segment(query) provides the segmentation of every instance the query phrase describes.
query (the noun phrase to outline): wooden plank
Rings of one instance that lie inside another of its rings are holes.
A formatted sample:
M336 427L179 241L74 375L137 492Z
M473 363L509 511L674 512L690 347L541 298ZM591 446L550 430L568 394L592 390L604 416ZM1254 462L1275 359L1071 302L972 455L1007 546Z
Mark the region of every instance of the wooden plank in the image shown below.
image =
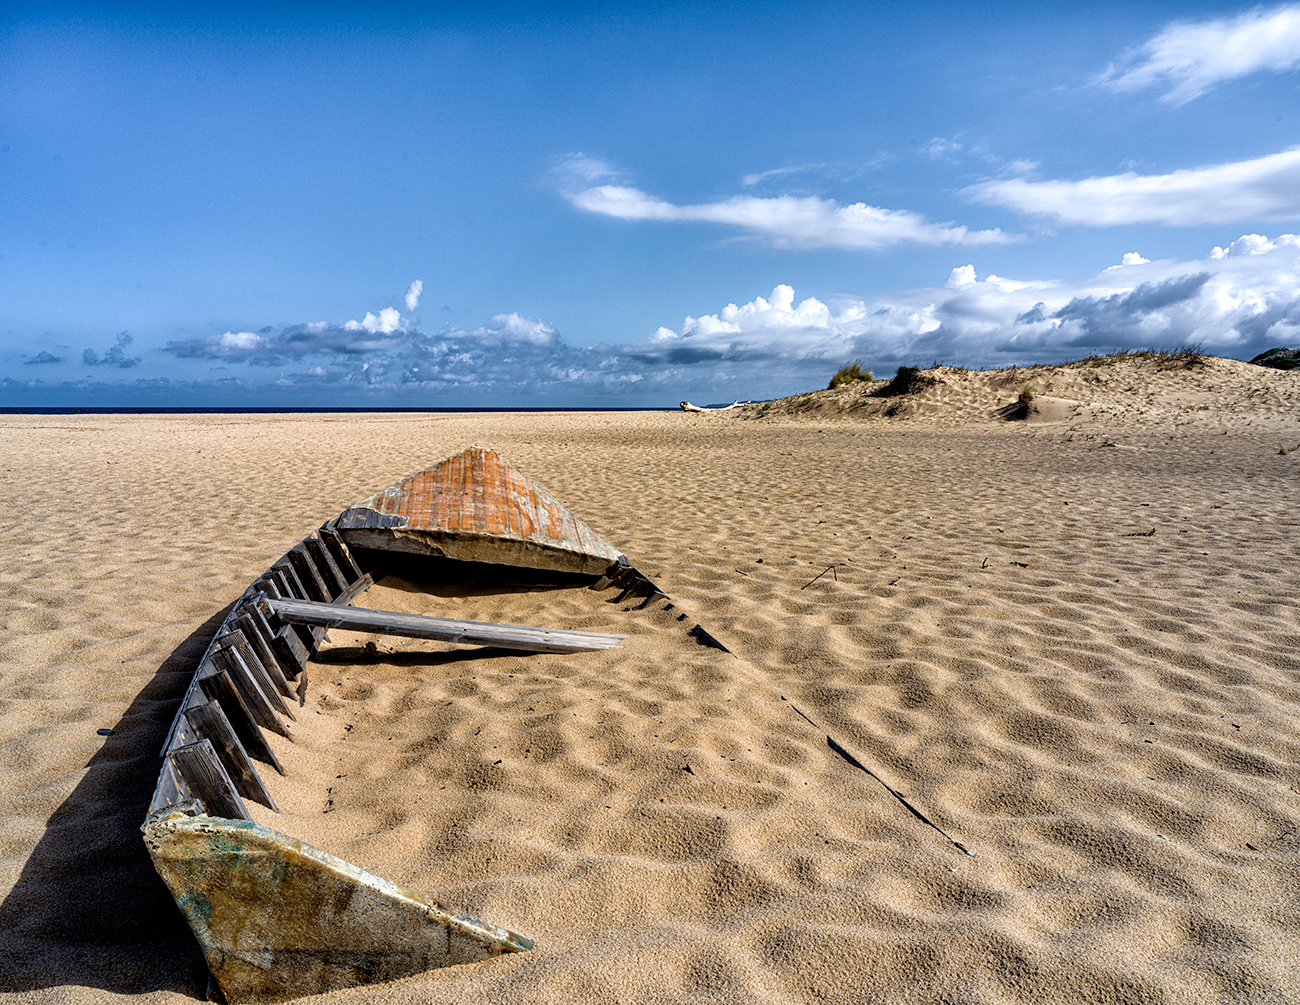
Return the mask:
M200 689L208 699L219 702L227 718L247 753L275 768L278 773L285 774L276 756L258 727L257 722L228 674L210 663L201 668L196 678Z
M309 595L306 599L329 602L333 595L306 549L301 543L286 553L286 557L297 572Z
M266 573L276 584L279 588L281 597L287 599L291 599L295 596L290 582L288 578L282 570L278 568L273 568Z
M277 599L285 595L280 586L280 581L268 572L253 583L251 589L257 592L261 592L270 597Z
M278 812L278 808L223 711L219 702L209 700L186 711L185 716L197 739L210 741L238 792Z
M302 545L309 555L329 590L331 601L341 595L349 585L349 581L335 562L329 551L317 535L310 535L302 541Z
M282 696L292 697L292 689L277 657L271 647L271 641L274 633L251 601L237 608L233 616L227 620L227 627L243 632L275 687Z
M362 575L356 580L335 600L335 604L351 604L359 596L367 591L374 584L371 575L367 573Z
M310 600L307 590L286 555L271 569L284 579L287 590L282 595L284 599L293 599ZM324 630L303 626L294 626L304 646L310 651L314 651Z
M216 754L211 742L206 739L169 752L168 758L194 795L202 802L208 816L242 820L252 820L235 787Z
M235 652L228 650L214 650L209 658L214 666L228 673L244 701L255 722L260 726L287 736L287 731L259 684Z
M216 648L235 652L258 685L271 707L282 715L286 715L291 719L295 718L289 710L280 691L275 686L269 672L252 648L243 632L237 629L227 631L215 639L213 644Z
M300 675L307 661L309 654L293 625L284 624L280 626L273 637L272 644L281 662L297 662L299 670L295 677Z
M269 625L263 612L258 604L266 599L267 595L259 591L249 595L246 602L242 602L236 613L242 618L247 618L256 630L256 639L260 639L262 644L258 648L259 656L263 656L263 662L267 664L268 656L263 653L269 654L277 669L275 676L288 678L297 671L298 667L282 668L274 658L271 643L275 630ZM286 679L284 684L291 687ZM268 671L273 668L268 664ZM281 682L277 680L277 687ZM282 693L289 694L282 689Z
M311 599L287 554L281 560L281 561L272 567L272 571L279 574L286 582L287 590L287 596L295 597L299 599Z
M168 757L164 756L159 778L148 811L147 817L175 808L182 808L194 801L195 797Z
M351 551L340 535L331 527L327 525L322 527L317 533L331 551L339 568L347 575L349 582L353 582L364 574Z
M267 600L266 605L284 622L313 624L354 631L465 643L540 652L580 652L618 647L621 639L628 636L454 620L338 605L299 601Z

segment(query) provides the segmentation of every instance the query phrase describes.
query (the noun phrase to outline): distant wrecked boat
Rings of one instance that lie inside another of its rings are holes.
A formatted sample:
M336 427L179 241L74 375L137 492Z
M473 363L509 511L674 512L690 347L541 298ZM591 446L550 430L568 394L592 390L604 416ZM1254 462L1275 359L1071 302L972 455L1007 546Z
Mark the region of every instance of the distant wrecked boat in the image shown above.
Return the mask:
M687 401L681 401L680 404L681 409L688 412L706 412L728 410L739 408L753 403L752 401L740 402L738 400L728 405L697 406Z

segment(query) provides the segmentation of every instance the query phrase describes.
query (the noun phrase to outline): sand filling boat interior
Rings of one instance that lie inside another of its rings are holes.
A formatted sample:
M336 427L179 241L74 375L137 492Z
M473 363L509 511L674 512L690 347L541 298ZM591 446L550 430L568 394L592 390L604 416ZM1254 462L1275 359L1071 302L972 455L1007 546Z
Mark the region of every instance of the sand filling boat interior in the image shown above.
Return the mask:
M609 543L494 452L475 447L412 476L354 506L303 539L252 583L231 609L197 667L166 740L160 777L142 830L151 858L194 932L221 993L231 1003L281 1000L529 950L530 939L395 883L251 819L250 801L277 810L263 774L284 772L266 733L292 739L292 725L306 700L309 661L330 628L536 652L577 653L621 646L624 635L448 619L351 606L385 570L418 568L441 581L500 579L616 591L612 598L643 608L664 595ZM700 643L718 645L697 626L691 632Z

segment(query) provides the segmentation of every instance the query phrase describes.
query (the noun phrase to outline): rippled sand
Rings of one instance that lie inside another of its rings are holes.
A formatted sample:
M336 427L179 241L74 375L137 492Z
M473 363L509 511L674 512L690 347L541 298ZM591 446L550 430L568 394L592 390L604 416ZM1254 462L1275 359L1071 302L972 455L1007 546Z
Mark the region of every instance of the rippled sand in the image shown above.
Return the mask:
M1262 373L1218 421L1099 410L1053 423L993 422L983 404L964 404L967 422L686 414L0 417L6 545L0 565L0 997L32 1002L189 1001L202 996L206 973L191 936L150 868L138 835L166 726L208 636L246 584L307 531L369 493L472 443L494 447L617 545L671 597L638 611L589 590L447 589L430 596L390 577L361 598L367 606L629 634L624 648L592 654L508 656L462 647L335 634L315 665L291 744L277 746L290 774L268 779L284 813L265 822L536 939L534 952L310 999L328 1003L1295 1001L1300 907L1300 519L1295 512L1300 432L1300 375ZM735 653L703 648L686 631L698 622ZM1180 394L1213 393L1187 373Z

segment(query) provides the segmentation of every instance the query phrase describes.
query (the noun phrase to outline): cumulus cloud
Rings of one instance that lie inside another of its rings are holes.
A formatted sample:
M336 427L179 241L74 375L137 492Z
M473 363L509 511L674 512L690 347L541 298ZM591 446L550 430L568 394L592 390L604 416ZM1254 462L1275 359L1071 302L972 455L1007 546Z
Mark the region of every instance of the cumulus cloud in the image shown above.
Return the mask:
M954 267L951 272L949 277L945 284L945 287L954 289L963 286L969 285L976 282L976 274L974 266L969 264L964 266Z
M1132 91L1154 86L1170 88L1160 100L1180 106L1200 96L1215 85L1263 71L1286 72L1300 67L1300 5L1289 4L1267 9L1260 7L1235 17L1198 22L1173 22L1142 46L1128 53L1119 66L1113 65L1093 81L1118 91Z
M868 249L903 244L980 246L1013 243L1024 237L999 230L974 230L950 223L933 223L917 212L879 208L862 203L845 205L815 196L736 196L709 203L680 206L624 184L607 184L579 186L565 185L562 193L577 209L624 220L715 223L737 228L751 237L779 248L808 249L832 247ZM584 183L610 177L609 168L601 163L602 175L585 159L577 170L568 165L560 172L563 178L581 178Z
M424 285L422 280L416 279L410 285L405 295L405 303L408 314L413 314L417 308L422 294Z
M1253 159L1156 175L1123 174L1072 181L1032 181L1021 178L994 180L968 187L963 193L978 202L1000 205L1069 225L1104 226L1149 223L1171 226L1189 226L1246 221L1279 221L1300 218L1300 146L1282 152Z
M115 336L115 345L106 350L102 358L95 350L88 348L84 350L82 360L85 365L92 366L102 365L123 368L129 368L138 365L141 361L141 357L128 357L125 350L133 341L132 335L124 331Z
M58 363L63 361L63 357L57 356L47 351L43 351L24 361L25 365Z
M792 373L835 360L861 357L873 364L926 363L935 357L966 365L1003 365L1013 362L1053 361L1097 350L1201 341L1210 351L1247 357L1273 344L1300 323L1300 238L1288 234L1273 240L1249 234L1225 249L1216 248L1202 260L1150 262L1131 252L1125 266L1080 283L1034 282L977 275L973 266L956 266L944 286L897 293L867 301L849 298L831 307L811 298L793 307L793 292L786 286L740 307L730 305L717 315L686 319L680 334L661 329L648 341L625 351L628 356L669 362L761 360Z
M634 343L571 346L548 321L514 313L500 313L478 328L395 332L370 349L349 340L359 333L322 324L295 326L273 337L241 331L202 341L201 354L174 344L170 351L250 364L299 362L268 384L289 394L329 393L328 400L574 404L662 404L690 396L707 401L735 397L768 397L821 386L835 365L859 357L882 373L897 365L928 365L933 359L973 366L1056 361L1114 348L1201 342L1211 352L1246 358L1300 334L1300 237L1250 234L1193 261L1150 261L1131 251L1120 265L1081 282L1023 280L978 272L974 264L956 265L933 286L867 298L799 298L791 285L778 285L769 294L685 318L673 328L663 324Z
M294 325L283 329L278 335L273 335L274 328L263 328L259 332L239 331L167 343L163 350L183 358L206 359L277 366L312 355L325 353L356 356L393 350L403 345L414 330L415 319L403 316L396 308L386 307L375 313L367 312L361 320L350 320L339 326L323 321ZM423 290L423 281L415 280L407 290L405 301L409 311L413 311Z

